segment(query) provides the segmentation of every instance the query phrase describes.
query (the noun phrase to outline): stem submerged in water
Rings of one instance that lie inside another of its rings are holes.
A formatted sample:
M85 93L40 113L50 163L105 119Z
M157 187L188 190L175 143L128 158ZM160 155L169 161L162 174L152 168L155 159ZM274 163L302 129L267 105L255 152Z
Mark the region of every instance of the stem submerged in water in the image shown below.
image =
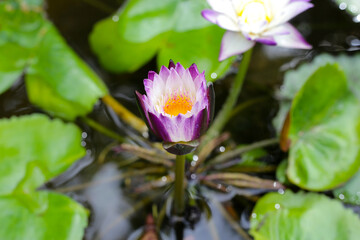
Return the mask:
M203 139L200 147L198 148L200 149L208 143L212 139L217 138L220 133L224 127L231 116L232 111L237 101L239 95L247 72L251 57L252 53L252 49L251 49L244 53L242 61L239 66L239 70L234 81L231 89L227 99L221 110L218 114L212 125L207 132Z
M185 180L185 155L178 155L176 156L175 167L175 186L174 199L174 203L175 211L176 215L180 216L184 213L185 205L185 196L184 198L185 192L185 188L184 184Z

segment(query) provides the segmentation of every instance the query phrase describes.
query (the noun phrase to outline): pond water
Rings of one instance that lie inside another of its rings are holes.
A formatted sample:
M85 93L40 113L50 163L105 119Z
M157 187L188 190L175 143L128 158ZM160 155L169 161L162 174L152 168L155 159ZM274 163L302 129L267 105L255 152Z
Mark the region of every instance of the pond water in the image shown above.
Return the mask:
M308 61L320 53L327 52L334 54L345 51L349 54L360 49L360 27L349 15L330 0L313 1L316 7L295 18L292 22L315 48L311 51L295 50L256 45L251 65L238 103L258 99L256 103L233 118L226 128L232 135L230 143L245 144L273 137L276 134L271 122L278 109L276 91L282 83L283 73L304 61ZM142 206L141 202L154 197L159 204L168 198L168 193L163 189L159 191L146 191L141 194L143 200L128 190L145 180L145 175L131 181L127 178L119 179L126 170L121 165L125 159L123 155L110 154L103 162L101 157L104 149L111 143L110 139L79 122L77 123L84 129L83 142L87 149L87 156L80 160L66 173L49 182L45 187L65 193L86 206L91 211L90 222L85 235L86 240L98 239L107 240L135 239L143 231L139 230L145 223L146 216L152 211L152 204ZM142 81L149 70L156 69L156 63L154 59L133 74L112 74L105 71L98 63L89 46L88 37L95 23L108 16L119 8L124 1L116 0L47 0L47 14L73 49L99 74L111 90L111 94L133 112L138 113L133 92L143 88ZM224 209L213 203L209 204L212 210L212 221L207 222L204 214L199 215L199 210L188 211L191 219L201 218L194 228L187 227L185 233L186 239L242 239L226 220L222 212L226 209L228 215L236 216L243 229L249 229L248 217L254 204L251 198L223 196L212 194L207 197L229 200L224 205ZM15 115L22 115L41 111L28 102L23 80L19 80L11 89L0 96L0 118ZM108 109L99 103L93 112L91 117L121 134L129 132ZM217 99L216 109L219 110L229 90L237 63L234 63L233 70L226 78L215 83ZM281 161L283 155L279 149L270 148L266 161L276 164ZM174 232L170 229L169 220L165 218L164 231L164 238L174 239ZM264 176L273 179L273 172Z

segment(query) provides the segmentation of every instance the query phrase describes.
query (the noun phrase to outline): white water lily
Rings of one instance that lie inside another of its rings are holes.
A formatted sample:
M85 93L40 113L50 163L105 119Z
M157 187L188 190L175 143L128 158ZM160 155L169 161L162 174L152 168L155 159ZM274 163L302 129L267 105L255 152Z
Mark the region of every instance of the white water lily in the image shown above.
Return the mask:
M258 42L269 45L274 45L284 47L306 49L312 48L304 39L301 35L288 21L299 14L314 6L309 0L207 0L212 9L202 11L203 17L209 21L214 23L227 30L223 37L220 51L219 60L221 61L231 56L243 53L251 48Z

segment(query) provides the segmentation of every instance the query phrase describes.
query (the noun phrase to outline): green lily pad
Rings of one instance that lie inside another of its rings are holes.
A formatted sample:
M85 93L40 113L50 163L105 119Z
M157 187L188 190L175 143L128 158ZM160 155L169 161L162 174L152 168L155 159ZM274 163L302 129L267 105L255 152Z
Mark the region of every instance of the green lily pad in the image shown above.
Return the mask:
M335 196L336 197L346 203L360 205L360 172L358 171L351 179L342 186L334 190L333 192Z
M326 196L313 193L305 193L301 192L296 194L286 190L284 194L274 193L270 193L266 195L258 201L253 211L251 219L251 227L250 232L254 237L255 240L287 240L291 239L302 240L317 240L321 239L332 240L346 239L347 240L358 240L360 233L360 218L349 209L345 209L339 201L330 199Z
M83 239L84 230L87 224L87 211L80 205L66 196L54 193L39 192L31 194L38 199L37 204L41 205L42 209L36 212L28 208L22 199L18 196L4 196L0 197L0 221L2 225L0 229L0 239L22 240L27 239L46 240L50 239L55 240L79 240Z
M291 182L303 188L313 190L319 191L331 189L347 181L356 172L360 165L360 107L359 100L349 91L346 78L343 72L335 65L327 65L318 69L306 82L302 88L297 94L294 99L290 114L290 121L289 138L291 142L287 175Z
M87 210L77 203L67 197L55 193L37 192L35 190L47 181L63 172L78 159L85 155L85 150L81 145L81 130L72 123L66 124L58 119L52 121L44 115L36 114L33 115L0 120L0 210L0 221L2 225L0 229L0 239L12 239L17 240L28 239L81 240L87 223Z
M328 54L321 54L314 58L313 62L303 64L295 70L291 70L286 72L284 76L284 82L281 89L278 93L278 97L280 98L280 109L276 117L274 118L273 123L278 133L281 131L285 118L287 114L290 109L292 100L296 94L302 87L306 81L319 67L324 66L328 64L338 64L340 68L344 71L347 78L349 90L353 92L358 99L360 99L360 68L358 67L360 64L360 54L356 54L352 56L342 55L337 56L333 56Z
M67 119L72 120L79 116L83 116L91 111L96 101L101 97L107 94L108 91L104 84L94 72L69 48L64 40L54 27L53 24L46 20L45 15L40 5L42 1L26 0L7 0L0 3L0 20L1 24L0 33L0 93L6 91L22 74L26 75L26 85L30 101L34 104L42 108L52 114Z
M14 117L9 120L5 119L0 120L0 195L10 194L15 190L25 177L34 175L26 180L29 182L34 181L30 190L34 190L48 180L56 176L64 171L73 163L80 158L85 155L85 150L81 145L81 131L73 124L65 124L59 120L50 121L47 117L43 115L37 114L19 118ZM38 174L32 174L35 168Z
M289 185L290 183L286 174L286 172L288 165L288 160L286 159L282 161L281 162L278 166L276 170L276 177L278 181L286 185Z
M102 65L110 71L119 73L124 72L132 72L138 69L157 54L159 55L157 61L159 68L163 65L168 65L169 59L180 62L184 66L188 67L195 62L201 70L205 70L208 82L221 77L228 69L235 58L231 58L222 62L218 62L218 58L222 36L225 31L202 18L201 11L209 7L205 1L199 0L167 0L163 1L149 0L130 0L120 10L117 14L97 23L90 37L90 43L93 50L98 57ZM105 34L108 38L104 38Z

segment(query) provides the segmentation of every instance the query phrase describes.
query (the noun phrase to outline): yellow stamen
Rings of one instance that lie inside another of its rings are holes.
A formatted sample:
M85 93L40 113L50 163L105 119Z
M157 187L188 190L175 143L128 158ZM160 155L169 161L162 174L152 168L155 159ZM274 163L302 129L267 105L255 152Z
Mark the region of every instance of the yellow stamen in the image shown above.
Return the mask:
M242 17L246 18L244 19L247 24L250 24L261 20L264 19L268 22L272 21L272 16L268 2L265 0L248 0L250 1L245 1L237 10L237 16Z
M173 94L173 95L169 97L165 104L163 109L165 113L169 114L172 117L179 115L181 112L181 114L185 114L192 109L193 105L193 104L190 98L187 96L183 94Z

